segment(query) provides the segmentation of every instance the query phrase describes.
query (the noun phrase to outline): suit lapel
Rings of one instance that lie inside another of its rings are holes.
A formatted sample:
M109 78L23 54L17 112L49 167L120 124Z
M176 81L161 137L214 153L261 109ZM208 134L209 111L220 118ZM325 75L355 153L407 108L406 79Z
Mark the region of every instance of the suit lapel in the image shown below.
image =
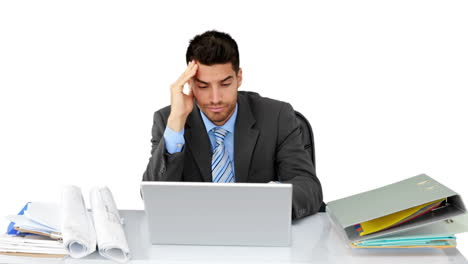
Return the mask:
M246 98L242 94L238 94L238 112L237 119L235 124L234 141L234 154L236 178L236 182L247 182L248 177L248 173L250 166L252 155L254 149L258 138L259 130L252 128L256 121L252 114L250 106Z
M195 161L200 169L201 174L205 182L212 182L211 169L211 144L198 108L195 104L192 112L189 116L187 120L187 130L185 134L186 138L186 142L190 142L190 147Z

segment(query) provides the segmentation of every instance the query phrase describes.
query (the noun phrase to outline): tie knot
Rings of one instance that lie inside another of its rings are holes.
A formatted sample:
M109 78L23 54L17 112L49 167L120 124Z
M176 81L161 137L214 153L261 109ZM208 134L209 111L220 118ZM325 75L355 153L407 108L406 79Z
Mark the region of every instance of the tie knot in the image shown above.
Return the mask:
M217 145L218 145L224 142L224 139L228 132L228 131L224 129L219 127L214 127L213 130L215 137Z

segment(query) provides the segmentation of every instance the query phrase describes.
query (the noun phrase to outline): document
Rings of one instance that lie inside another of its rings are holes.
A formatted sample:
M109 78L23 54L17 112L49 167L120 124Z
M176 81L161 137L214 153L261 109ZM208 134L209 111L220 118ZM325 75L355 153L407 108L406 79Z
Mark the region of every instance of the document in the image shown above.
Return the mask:
M32 235L20 236L2 234L0 237L0 254L24 256L54 257L64 257L69 254L60 241L48 239L44 237Z
M107 187L96 187L91 190L90 195L90 200L96 232L99 253L103 256L112 260L122 263L129 261L130 257L130 252L124 231L122 226L123 221L120 216L111 192Z
M34 233L47 236L51 235L54 232L59 232L59 229L55 229L50 227L50 226L43 225L36 222L30 218L25 216L26 215L11 215L6 217L8 220L15 223L14 228L19 231L21 232L28 233Z
M29 204L27 208L24 212L24 215L30 219L34 219L34 221L45 226L49 227L53 230L59 231L60 227L60 214L61 216L60 208L57 204L53 203L34 202Z
M32 233L37 234L54 238L61 238L60 229L60 221L61 215L60 210L60 206L56 204L50 203L44 203L37 202L33 203L28 203L25 207L23 214L17 215L11 215L7 216L8 220L14 223L13 228L18 231L24 233Z
M363 222L358 225L362 228L357 227L360 236L362 236L373 233L390 228L397 226L422 215L429 212L440 205L445 199L440 199L435 201L427 203L404 210L385 216L374 219L369 221Z
M82 194L81 189L75 186L66 186L62 193L62 202L61 209L62 215L61 224L61 228L64 246L68 251L71 257L76 258L80 258L88 255L92 253L96 250L96 234L92 220L92 218L85 206Z
M409 236L391 237L379 239L370 239L353 243L352 246L356 248L409 248L420 247L443 248L456 247L456 240L455 236L451 235L442 235L440 236Z

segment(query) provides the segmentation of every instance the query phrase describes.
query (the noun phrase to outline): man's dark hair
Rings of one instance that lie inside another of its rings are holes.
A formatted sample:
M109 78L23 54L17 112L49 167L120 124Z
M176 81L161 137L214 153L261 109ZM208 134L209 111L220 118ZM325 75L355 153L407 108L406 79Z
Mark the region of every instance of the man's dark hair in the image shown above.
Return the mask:
M192 60L196 60L205 65L232 63L233 70L237 73L239 69L239 55L237 43L235 41L229 34L212 30L213 31L208 31L200 35L196 35L190 42L186 55L186 62L188 63Z

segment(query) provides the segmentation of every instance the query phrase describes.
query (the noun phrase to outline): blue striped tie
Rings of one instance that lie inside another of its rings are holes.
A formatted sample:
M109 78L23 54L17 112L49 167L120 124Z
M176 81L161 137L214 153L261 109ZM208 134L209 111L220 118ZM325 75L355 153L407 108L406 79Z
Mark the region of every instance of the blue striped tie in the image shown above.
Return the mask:
M232 166L228 153L224 145L224 139L228 132L222 128L216 127L212 129L214 133L216 142L216 146L213 153L211 166L212 168L212 176L213 182L224 183L230 182L234 182L234 178Z

